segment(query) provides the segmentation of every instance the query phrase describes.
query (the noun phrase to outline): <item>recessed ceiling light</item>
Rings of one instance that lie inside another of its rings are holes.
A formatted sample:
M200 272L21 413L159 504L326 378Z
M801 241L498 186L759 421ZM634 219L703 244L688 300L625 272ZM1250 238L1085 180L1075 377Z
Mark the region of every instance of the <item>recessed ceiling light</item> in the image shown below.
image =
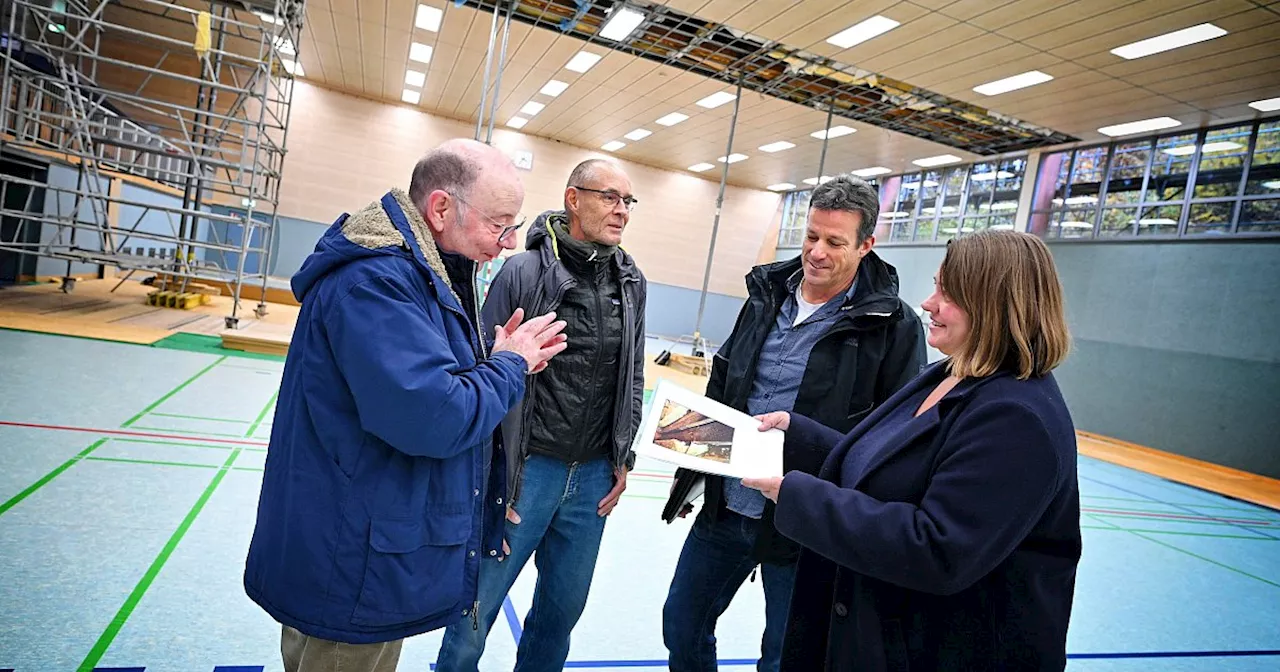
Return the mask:
M912 162L916 165L923 167L932 167L961 162L961 158L953 155L945 154L936 156L923 158Z
M545 108L544 104L534 101L530 101L520 108L520 114L529 116L533 116L537 114Z
M664 126L672 126L688 119L688 115L677 112L673 112L658 119L655 123Z
M1159 117L1097 128L1099 133L1112 137L1128 135L1170 128L1182 125L1182 123L1170 117Z
M409 60L424 63L430 62L433 50L432 46L416 42L412 42L409 54Z
M640 128L632 131L624 135L625 138L634 141L639 141L652 134L652 132L646 129Z
M736 95L725 91L721 91L708 96L698 101L697 105L705 108L712 109L733 101L736 97Z
M601 60L601 56L585 51L580 51L566 64L565 68L578 73L584 73Z
M882 34L899 26L899 22L877 14L834 35L825 40L829 43L842 48L848 48Z
M297 77L304 77L305 75L303 68L301 64L292 59L282 58L280 60L282 66L288 73Z
M810 185L817 185L820 183L825 183L831 180L833 178L830 176L821 176L821 178L815 177L803 179L803 183Z
M438 32L443 15L442 10L428 5L419 4L416 11L415 24L417 28L434 32Z
M507 121L507 126L517 129L523 128L527 124L529 120L523 117L516 116Z
M977 86L972 89L976 92L989 97L1051 81L1054 77L1042 72L1034 70Z
M1250 107L1260 111L1267 112L1280 110L1280 97L1256 101L1255 101L1248 104Z
M856 129L841 125L830 127L830 130L825 129L811 133L810 136L819 139L828 139L840 137L854 133Z
M621 7L612 12L609 18L599 33L601 37L614 41L622 41L628 36L643 22L645 15L641 12L625 7Z
M1280 180L1271 180L1262 182L1262 185L1264 188L1273 190L1280 189Z
M710 169L716 167L712 164L708 163L699 163L688 167L688 170L695 172L703 172Z
M890 173L893 171L886 167L874 167L851 171L853 175L864 178L877 176Z
M891 219L906 217L910 217L912 213L901 211L892 211L888 212L884 212L880 213L880 218Z
M403 102L415 105L419 103L421 95L421 92L408 89L404 89L402 93L402 100Z
M555 97L567 90L568 84L564 82L556 80L549 80L539 92L540 94Z
M1234 142L1226 141L1214 142L1204 144L1201 148L1201 154L1239 149L1242 145ZM1184 156L1194 154L1197 146L1193 144L1161 149L1162 152L1174 156Z
M626 146L626 143L620 141L611 141L601 146L601 148L606 151L613 152Z
M1143 40L1112 49L1111 53L1126 59L1135 59L1209 40L1225 35L1227 31L1211 23L1205 23Z
M745 160L750 157L746 155L738 153L732 153L727 157L722 156L717 159L718 162L726 162L726 158L728 163L733 164Z
M784 191L793 189L797 186L795 184L789 183L784 182L767 186L767 189L773 191Z
M405 78L405 83L410 86L421 87L424 85L426 76L423 72L412 70L407 70Z
M1014 174L1010 172L1000 170L1002 171L992 171L972 174L970 179L973 181L989 181L997 179L1006 179L1014 177Z
M778 141L760 147L757 149L769 153L773 153L796 147L794 144L786 141Z

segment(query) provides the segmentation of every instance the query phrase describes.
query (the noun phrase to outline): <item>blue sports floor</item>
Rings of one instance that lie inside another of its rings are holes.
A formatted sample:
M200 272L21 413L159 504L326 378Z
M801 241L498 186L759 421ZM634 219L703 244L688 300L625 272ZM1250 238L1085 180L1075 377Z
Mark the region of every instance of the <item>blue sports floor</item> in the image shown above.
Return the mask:
M240 582L282 364L275 361L206 354L0 330L0 655L0 671L144 670L148 672L279 671L279 627L245 597ZM1080 458L1085 544L1069 641L1072 671L1209 670L1229 672L1280 669L1280 514L1112 465ZM660 623L661 606L688 523L664 524L659 518L671 471L659 464L641 462L608 525L587 611L574 635L570 669L665 669ZM720 624L720 650L726 670L751 670L764 620L760 584L747 583ZM510 595L506 620L493 628L483 670L509 670L534 581L527 571ZM399 670L429 671L441 637L433 632L406 642Z

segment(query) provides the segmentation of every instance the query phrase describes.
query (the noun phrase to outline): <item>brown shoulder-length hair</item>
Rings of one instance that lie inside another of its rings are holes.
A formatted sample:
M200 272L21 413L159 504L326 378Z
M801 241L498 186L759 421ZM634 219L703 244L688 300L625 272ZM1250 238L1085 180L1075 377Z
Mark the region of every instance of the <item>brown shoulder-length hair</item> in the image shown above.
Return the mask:
M970 330L966 343L951 357L951 374L963 377L979 377L991 375L1002 369L1010 370L1020 379L1046 375L1064 360L1070 348L1070 339L1065 320L1061 286L1052 256L1043 241L1033 235L1010 231L984 231L951 240L939 272L938 284L943 293L968 315Z

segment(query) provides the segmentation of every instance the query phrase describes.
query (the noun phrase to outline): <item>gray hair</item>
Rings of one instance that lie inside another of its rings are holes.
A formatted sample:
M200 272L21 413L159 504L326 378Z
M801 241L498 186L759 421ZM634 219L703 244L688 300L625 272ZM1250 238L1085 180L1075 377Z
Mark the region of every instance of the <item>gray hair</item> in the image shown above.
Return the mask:
M874 234L879 214L879 198L877 190L864 180L850 176L840 176L818 186L814 191L809 202L810 209L853 212L861 214L861 221L857 236L857 243L861 244Z
M481 171L480 167L474 158L451 148L442 147L430 151L417 162L412 174L409 191L410 198L420 211L426 212L427 198L432 191L442 190L464 199L468 198L471 189L477 180Z

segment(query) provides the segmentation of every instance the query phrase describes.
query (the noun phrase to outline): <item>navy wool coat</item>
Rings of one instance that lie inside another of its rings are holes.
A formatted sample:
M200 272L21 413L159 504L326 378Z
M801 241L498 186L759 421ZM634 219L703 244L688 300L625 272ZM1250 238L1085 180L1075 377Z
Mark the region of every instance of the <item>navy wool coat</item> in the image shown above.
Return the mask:
M784 649L783 669L790 672L944 670L1062 670L1066 664L1065 643L1081 546L1074 428L1061 393L1052 375L1021 381L1007 372L964 381L914 423L902 427L873 454L857 455L859 439L891 411L947 377L945 364L934 364L845 436L793 414L784 448L795 457L811 451L831 450L818 477L800 472L787 473L779 493L776 522L779 532L803 545ZM848 482L842 482L842 466L853 453L858 463Z

